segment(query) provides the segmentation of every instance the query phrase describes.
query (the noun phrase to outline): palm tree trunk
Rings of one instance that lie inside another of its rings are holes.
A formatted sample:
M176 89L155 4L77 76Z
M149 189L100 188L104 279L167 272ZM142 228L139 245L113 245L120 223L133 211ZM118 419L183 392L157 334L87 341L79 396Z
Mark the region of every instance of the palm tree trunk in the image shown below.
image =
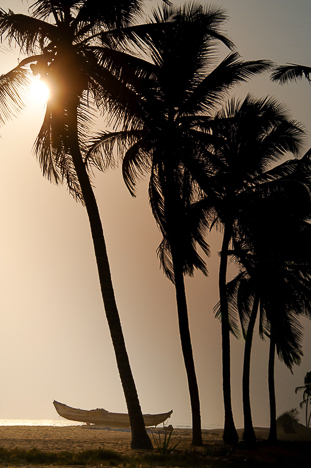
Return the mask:
M167 224L167 234L171 251L177 307L180 337L182 350L187 377L190 399L192 415L192 445L197 446L203 445L201 425L201 418L199 392L196 374L189 326L187 300L184 281L183 262L183 246L179 242L179 234L183 228L180 222L179 212L180 206L180 200L178 197L178 190L175 190L174 169L169 166L166 169L166 173L167 182L163 187L164 200Z
M242 384L243 398L244 427L243 438L246 444L253 445L256 441L256 436L253 427L251 412L250 395L250 371L251 349L252 345L254 328L256 320L259 302L259 296L255 295L253 306L250 318L246 336L244 353L243 374Z
M223 383L223 392L225 417L223 439L225 443L236 444L239 438L235 427L232 410L231 397L230 345L230 336L229 317L226 287L227 267L227 261L229 245L231 237L231 231L230 224L226 224L224 230L224 234L221 255L219 277L219 288L221 311L222 321L221 319L222 339L222 361Z
M111 336L116 357L117 364L128 410L132 434L131 448L135 449L152 449L152 443L146 431L136 388L131 369L123 335L120 319L115 299L105 241L100 217L95 196L81 155L77 137L78 133L77 122L77 105L71 105L69 120L72 130L71 135L70 148L73 161L82 192L90 224L97 265L102 294L106 315Z
M273 443L277 442L277 438L276 415L276 407L275 384L274 378L275 358L275 350L276 346L275 342L273 338L273 330L271 329L270 345L269 352L269 358L268 381L269 394L270 410L270 429L268 439L269 443ZM272 329L272 324L271 327Z
M174 252L174 248L172 246L172 253L174 269L175 286L179 325L179 329L183 356L187 375L189 392L190 396L192 415L192 445L199 446L203 445L201 426L201 421L200 406L199 393L196 375L192 348L189 325L186 295L185 290L184 277L181 265L176 260L176 255Z

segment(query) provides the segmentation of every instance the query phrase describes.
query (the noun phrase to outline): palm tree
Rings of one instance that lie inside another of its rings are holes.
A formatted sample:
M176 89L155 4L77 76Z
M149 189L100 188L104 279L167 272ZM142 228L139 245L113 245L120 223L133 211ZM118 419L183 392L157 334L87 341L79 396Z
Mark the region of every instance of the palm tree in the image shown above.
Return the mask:
M214 68L213 48L215 39L225 40L219 32L219 27L226 17L221 10L205 9L191 5L181 10L173 28L151 37L148 51L153 69L148 79L143 78L132 83L131 87L137 94L137 122L132 122L119 132L101 134L94 142L91 153L99 157L112 158L114 147L118 145L119 153L123 158L123 173L130 192L134 195L136 179L150 170L149 197L153 213L163 235L163 241L159 249L160 259L167 275L175 285L181 342L187 374L192 413L193 436L192 444L202 444L200 407L188 321L188 315L183 274L191 274L194 268L205 270L204 263L195 250L196 243L207 249L201 235L201 222L196 203L200 201L199 185L206 163L201 156L211 140L204 129L211 119L205 115L220 104L234 84L244 81L253 75L269 68L270 63L266 61L244 62L233 52ZM156 17L156 21L161 22L170 10L166 8L165 13Z
M230 327L227 291L227 268L231 242L241 213L239 207L239 200L244 193L249 194L260 184L267 167L283 156L286 151L298 152L301 141L302 131L299 125L289 119L284 108L271 98L257 99L247 96L243 102L231 100L228 106L216 114L214 121L210 124L213 134L217 136L214 145L213 155L208 154L207 159L213 163L213 176L209 178L209 183L203 187L207 195L207 210L215 212L216 219L223 227L223 240L220 257L219 284L222 336L223 370L223 386L225 414L224 441L236 443L238 438L234 424L231 404L230 361Z
M253 274L255 277L254 286L256 293L252 292L257 302L253 301L253 306L249 314L249 322L246 334L243 373L244 440L251 445L256 440L252 424L249 391L250 360L251 342L258 309L258 304L260 300L260 328L270 339L269 366L270 429L269 441L276 442L276 403L274 377L274 363L276 350L280 359L284 361L288 368L292 371L293 364L300 364L302 352L301 347L301 327L298 320L298 315L304 313L305 306L300 296L296 297L299 286L305 295L306 289L306 283L310 283L310 278L306 279L301 273L299 263L289 262L282 259L282 265L274 259L273 263L273 256L269 255L267 259L259 259ZM294 241L299 242L299 236ZM308 294L308 300L310 300L310 294ZM295 289L291 288L292 283ZM271 227L268 223L267 228Z
M299 364L301 356L301 328L297 317L302 314L310 316L310 273L311 257L307 254L311 228L306 220L310 215L310 185L308 173L310 164L308 158L304 157L299 161L289 161L270 172L271 181L261 186L253 198L250 193L245 198L246 204L241 204L241 217L238 229L239 233L234 240L234 254L244 269L233 282L235 295L230 294L229 300L234 302L239 309L246 338L243 374L244 440L252 444L255 440L251 417L249 391L250 350L254 326L260 301L260 321L261 335L266 334L270 337L269 385L271 417L270 441L276 441L276 407L274 383L274 361L275 347L280 358L292 370L293 364ZM279 177L273 181L273 174ZM244 325L247 317L248 326Z
M276 441L276 405L274 383L274 363L275 345L279 356L292 371L293 364L299 364L301 355L301 328L297 320L299 315L304 314L310 317L310 278L310 270L311 260L307 254L310 235L310 226L302 219L310 210L309 196L303 187L304 181L300 180L298 185L292 177L291 169L283 165L283 178L268 184L268 194L258 192L253 200L251 194L247 193L240 207L242 215L239 220L239 225L235 231L233 241L234 247L231 253L241 266L241 272L227 284L227 294L229 306L231 328L235 332L237 327L234 321L235 313L239 314L245 341L243 376L244 441L252 446L256 440L252 422L249 390L250 374L250 363L252 339L258 311L260 311L260 336L265 334L271 338L269 369L269 379L271 418L271 434L270 441ZM303 160L294 163L298 173ZM217 314L221 315L218 307ZM303 207L303 214L299 207ZM284 250L284 245L289 246Z
M311 403L311 371L306 373L304 380L304 385L296 388L294 393L296 393L301 390L303 390L303 399L300 405L301 409L304 404L306 407L306 412L305 416L306 422L306 427L310 427L311 416L311 412L309 410L309 406Z
M299 79L305 78L311 84L311 80L310 76L311 72L311 67L302 65L294 64L288 64L286 65L277 66L271 75L271 80L282 84L286 83L290 81L296 81Z
M191 203L194 195L189 176L186 171L176 169L169 171L168 167L161 164L159 168L155 167L152 174L149 187L149 196L154 215L162 233L163 239L158 249L158 254L162 268L175 287L181 345L187 375L192 414L192 424L193 430L192 445L202 445L199 391L197 381L191 341L184 276L186 274L192 275L196 267L206 274L205 266L196 249L196 244L199 244L205 253L209 252L208 247L202 235L204 224L197 214L196 205Z
M127 353L113 288L103 231L97 204L90 180L91 165L99 167L97 159L86 158L86 146L93 105L101 105L108 109L115 98L121 94L125 101L122 108L131 107L131 92L120 83L123 72L122 64L134 74L140 59L125 53L122 47L127 39L135 41L148 36L144 25L135 28L133 21L141 11L141 4L139 0L104 2L73 0L37 0L30 8L30 15L14 14L10 9L8 13L1 9L0 16L0 32L3 39L16 43L27 56L12 73L19 74L26 67L30 65L34 74L39 73L50 87L51 97L47 105L44 121L36 141L35 149L44 175L57 183L66 182L71 194L85 205L91 229L100 282L104 305L129 414L132 431L132 448L153 448L146 431L139 401ZM113 63L117 63L118 67L113 70ZM124 111L119 106L119 115ZM19 103L17 95L14 102Z

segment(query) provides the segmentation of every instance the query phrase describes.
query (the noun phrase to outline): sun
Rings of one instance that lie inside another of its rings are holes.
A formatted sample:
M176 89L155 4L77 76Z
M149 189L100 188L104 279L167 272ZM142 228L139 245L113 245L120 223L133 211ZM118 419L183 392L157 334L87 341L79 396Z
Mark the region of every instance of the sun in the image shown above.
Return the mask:
M43 81L39 79L36 79L32 82L30 90L31 100L35 102L45 104L49 98L49 96L50 92L48 87Z

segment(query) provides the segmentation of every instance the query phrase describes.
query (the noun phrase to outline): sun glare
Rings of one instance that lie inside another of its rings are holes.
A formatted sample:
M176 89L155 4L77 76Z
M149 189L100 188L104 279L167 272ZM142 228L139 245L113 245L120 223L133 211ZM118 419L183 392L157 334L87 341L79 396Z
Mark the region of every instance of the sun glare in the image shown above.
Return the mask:
M36 102L39 103L45 104L47 101L49 97L49 91L48 87L42 80L38 79L35 79L31 85L31 99Z

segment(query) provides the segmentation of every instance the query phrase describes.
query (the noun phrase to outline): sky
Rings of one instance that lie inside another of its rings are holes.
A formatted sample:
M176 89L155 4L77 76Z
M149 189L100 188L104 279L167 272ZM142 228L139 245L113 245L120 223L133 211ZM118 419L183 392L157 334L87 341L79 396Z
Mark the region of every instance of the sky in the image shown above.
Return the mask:
M44 103L33 100L18 118L13 119L0 129L0 419L59 419L52 404L54 399L75 407L87 409L101 407L114 412L125 412L126 407L102 302L86 210L69 195L65 186L55 186L44 179L32 150L44 113ZM95 173L95 190L104 228L116 297L128 352L143 413L174 411L169 423L174 425L191 425L191 416L188 390L179 338L174 287L160 270L156 250L161 238L148 205L146 181L139 185L137 198L133 199L125 188L119 168L103 174ZM311 29L311 5L309 0L222 0L212 4L224 7L229 17L225 30L244 60L269 59L278 64L289 62L310 65ZM218 301L217 275L221 234L213 233L208 237L213 255L207 261L209 277L198 274L186 281L190 323L195 361L201 401L202 423L204 427L223 425L220 323L214 318L213 307ZM273 96L287 105L293 118L303 123L307 131L305 150L310 147L311 114L311 89L306 80L281 86L271 82L266 74L234 90L233 95L243 97L249 92L258 97ZM295 367L293 374L278 360L276 369L277 415L299 406L302 394L295 395L295 387L302 385L306 372L311 370L311 323L304 321L304 355L300 367ZM256 338L252 354L251 395L254 426L269 426L269 409L267 380L268 342ZM232 399L234 416L237 427L243 427L241 376L244 342L232 338ZM0 73L5 73L17 64L18 55L0 46ZM18 12L26 11L27 1L0 0L0 7ZM146 0L147 9L156 5L152 0Z

